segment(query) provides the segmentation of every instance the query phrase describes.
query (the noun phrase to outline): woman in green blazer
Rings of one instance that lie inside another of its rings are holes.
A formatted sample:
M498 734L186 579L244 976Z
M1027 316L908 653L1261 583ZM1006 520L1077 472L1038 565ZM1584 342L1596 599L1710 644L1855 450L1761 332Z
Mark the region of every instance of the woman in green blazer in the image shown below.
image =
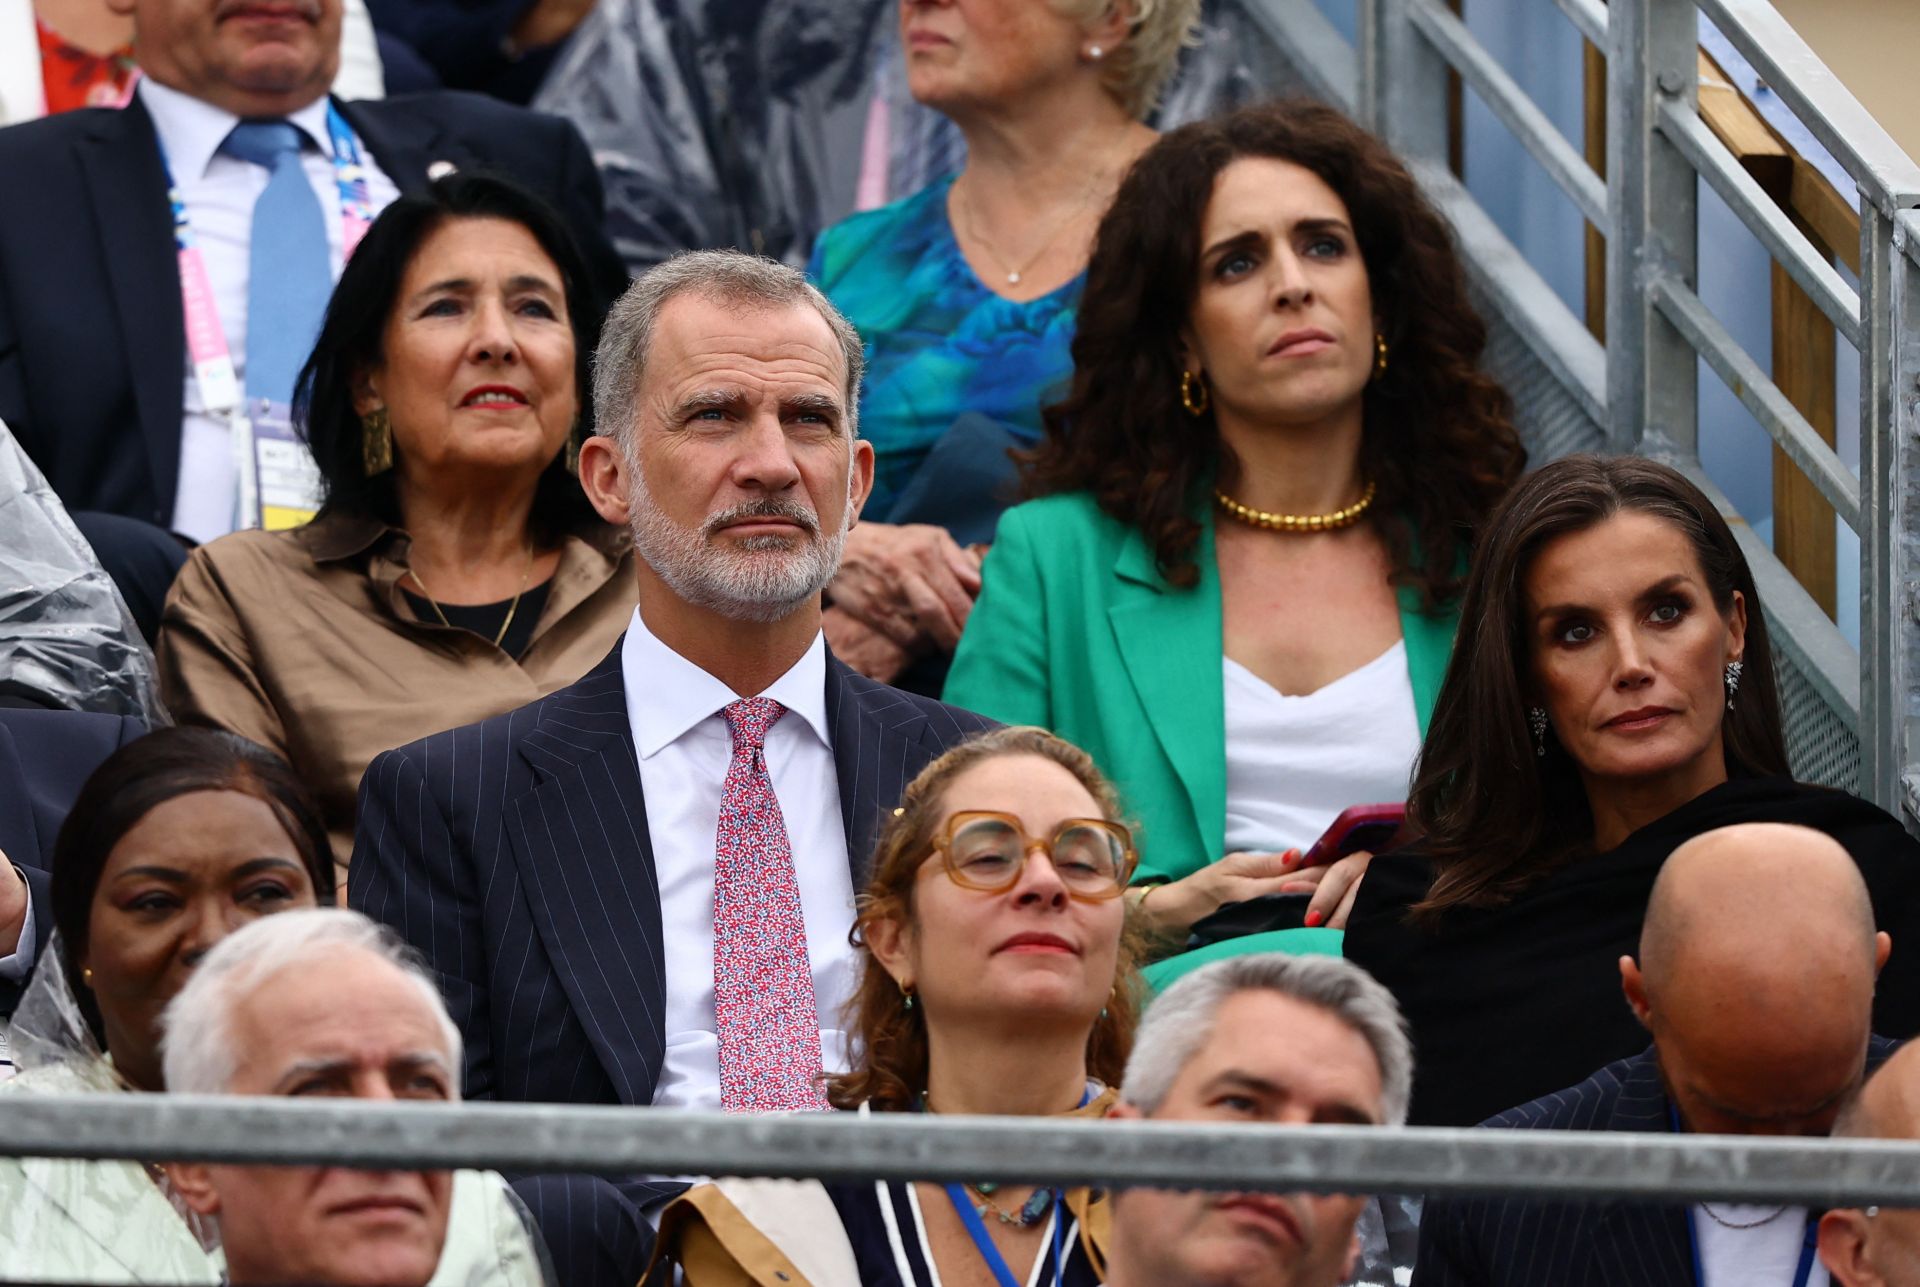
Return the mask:
M1047 437L1028 465L1032 499L1004 516L944 696L1000 720L1044 725L1089 750L1121 789L1142 826L1139 908L1150 928L1173 940L1219 906L1287 888L1317 888L1307 924L1340 926L1368 856L1300 872L1297 854L1346 806L1402 799L1457 627L1457 596L1473 534L1525 463L1502 390L1477 369L1486 329L1471 307L1446 226L1386 146L1330 108L1297 101L1252 108L1170 132L1135 164L1101 226L1088 273L1069 399L1047 413Z

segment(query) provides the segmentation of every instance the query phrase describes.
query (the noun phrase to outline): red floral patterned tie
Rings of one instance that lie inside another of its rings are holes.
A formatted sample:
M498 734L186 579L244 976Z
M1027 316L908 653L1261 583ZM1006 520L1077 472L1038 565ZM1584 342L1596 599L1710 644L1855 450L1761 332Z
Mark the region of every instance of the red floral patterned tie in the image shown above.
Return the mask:
M788 833L767 770L763 748L768 729L787 712L779 702L763 697L734 702L721 712L731 731L733 751L724 786L716 841L714 990L722 1111L756 1112L828 1108L819 1080L822 1067L818 1014L807 948L805 924Z

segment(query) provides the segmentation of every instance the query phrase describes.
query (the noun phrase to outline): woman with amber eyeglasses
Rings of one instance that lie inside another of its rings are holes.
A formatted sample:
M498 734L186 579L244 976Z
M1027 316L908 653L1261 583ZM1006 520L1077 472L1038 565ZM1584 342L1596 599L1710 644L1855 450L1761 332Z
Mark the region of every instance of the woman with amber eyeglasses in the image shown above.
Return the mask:
M853 1069L828 1081L829 1101L844 1111L1101 1117L1111 1102L1131 1046L1138 1006L1137 952L1120 898L1138 861L1113 790L1084 752L1038 728L1002 728L979 735L932 762L911 785L880 839L872 878L861 898L855 938L865 962L847 1018ZM1083 1189L1053 1190L1011 1185L725 1181L696 1188L668 1209L661 1224L660 1255L678 1263L691 1287L743 1283L928 1287L935 1282L1007 1282L1088 1287L1103 1280L1104 1200Z

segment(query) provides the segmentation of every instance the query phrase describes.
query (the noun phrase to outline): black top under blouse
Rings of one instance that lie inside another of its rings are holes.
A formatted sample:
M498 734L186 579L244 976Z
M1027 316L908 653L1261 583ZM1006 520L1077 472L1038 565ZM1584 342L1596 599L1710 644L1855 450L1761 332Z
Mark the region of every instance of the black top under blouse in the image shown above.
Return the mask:
M499 634L511 610L514 616L498 646L511 657L518 658L531 643L535 627L544 608L552 582L548 580L529 587L516 600L510 599L483 605L439 604L448 625L469 631L489 641ZM437 625L441 619L432 601L403 588L401 589L417 619Z
M1652 886L1667 855L1690 838L1721 826L1760 821L1801 824L1830 835L1853 855L1867 884L1879 928L1892 936L1892 952L1875 989L1874 1032L1901 1039L1920 1031L1920 844L1887 812L1846 793L1770 776L1726 782L1633 833L1615 849L1558 867L1501 908L1451 908L1433 928L1409 924L1407 911L1425 896L1434 876L1430 862L1417 847L1378 857L1370 864L1345 931L1344 953L1392 990L1412 1028L1416 1059L1411 1124L1464 1127L1584 1080L1604 1065L1644 1050L1650 1040L1622 996L1618 959L1635 954Z

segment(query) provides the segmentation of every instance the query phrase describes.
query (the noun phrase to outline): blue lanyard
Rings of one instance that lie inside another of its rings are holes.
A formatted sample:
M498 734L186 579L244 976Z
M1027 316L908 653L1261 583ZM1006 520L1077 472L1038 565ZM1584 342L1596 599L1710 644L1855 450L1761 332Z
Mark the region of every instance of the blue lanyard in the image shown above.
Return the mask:
M954 1210L967 1230L984 1262L1001 1287L1021 1287L991 1237L979 1212L960 1184L950 1183L944 1186ZM1052 1222L1053 1287L1063 1287L1065 1263L1064 1227L1067 1210L1064 1192L1055 1189ZM1084 1091L1079 1106L1083 1108L1093 1099L1090 1087ZM914 1104L916 1112L922 1109L917 1099Z
M326 121L332 148L332 160L343 219L349 228L362 233L373 217L367 173L357 142L349 126L334 104L327 104ZM189 250L193 243L185 202L163 148L161 160L167 184L177 250ZM359 237L350 230L345 248L349 257Z
M951 1182L945 1187L953 1207L967 1229L985 1263L1001 1287L1022 1287L992 1240L982 1218L960 1184ZM1052 1224L1053 1281L1056 1287L1062 1287L1064 1279L1064 1217L1066 1213L1064 1195L1056 1190Z
M1801 1252L1791 1287L1808 1287L1817 1249L1818 1215L1810 1210L1805 1227ZM1686 1211L1686 1220L1694 1287L1707 1287L1698 1233L1692 1209ZM1669 1117L1674 1133L1681 1133L1682 1129L1676 1108L1670 1102Z

